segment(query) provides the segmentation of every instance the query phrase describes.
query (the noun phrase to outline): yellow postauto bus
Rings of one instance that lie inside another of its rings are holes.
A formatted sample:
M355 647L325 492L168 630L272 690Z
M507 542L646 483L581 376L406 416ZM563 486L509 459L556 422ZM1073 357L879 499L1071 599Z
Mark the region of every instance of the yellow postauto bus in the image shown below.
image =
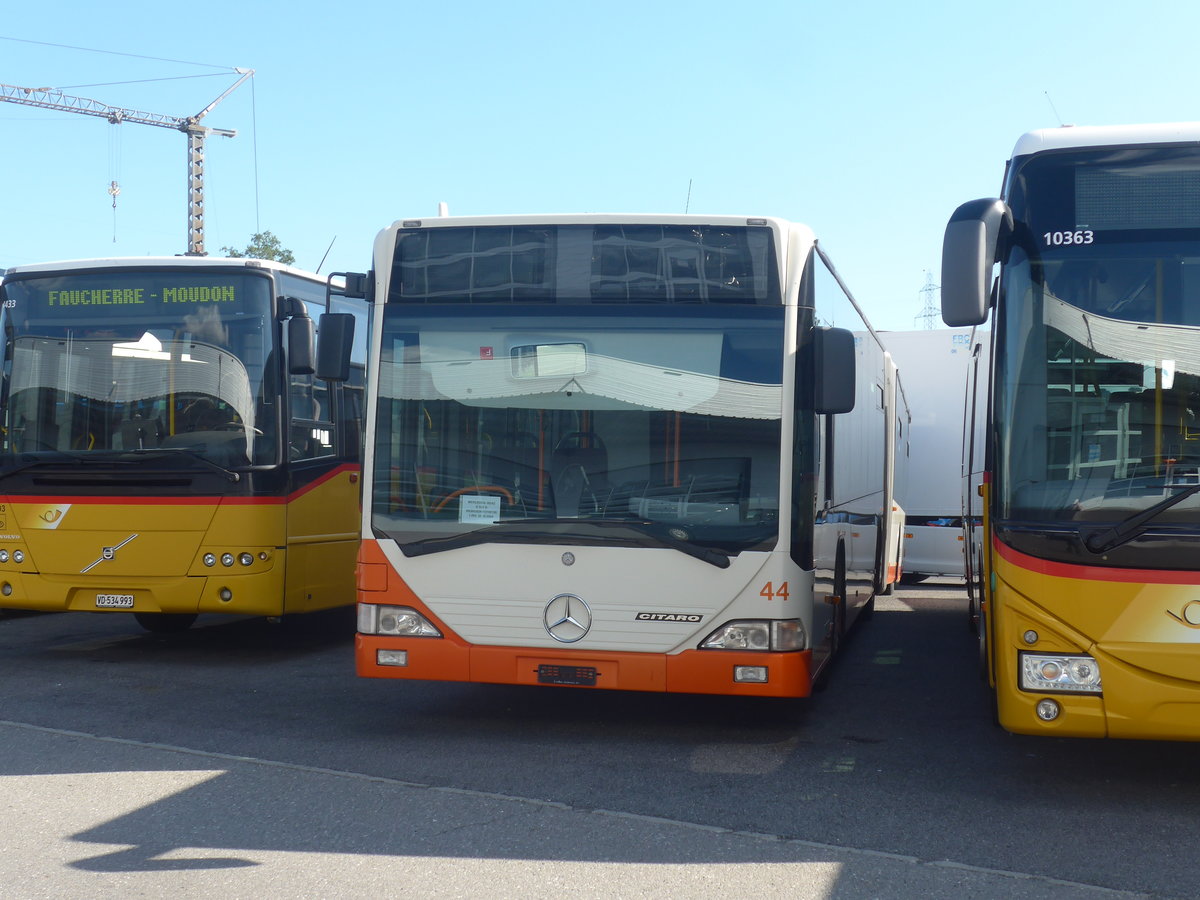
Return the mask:
M354 603L353 575L359 510L359 442L366 327L345 336L352 375L344 382L314 378L316 319L331 309L365 326L365 303L329 294L325 278L269 261L188 257L84 260L12 267L0 283L0 326L4 332L0 392L0 607L50 611L129 612L149 631L181 631L204 612L278 616Z
M1053 736L1200 740L1200 124L1060 128L1021 136L1010 159L1001 197L961 205L947 225L943 255L942 304L947 325L977 325L991 317L990 402L985 406L984 537L981 569L971 575L984 673L993 688L998 722L1012 732Z

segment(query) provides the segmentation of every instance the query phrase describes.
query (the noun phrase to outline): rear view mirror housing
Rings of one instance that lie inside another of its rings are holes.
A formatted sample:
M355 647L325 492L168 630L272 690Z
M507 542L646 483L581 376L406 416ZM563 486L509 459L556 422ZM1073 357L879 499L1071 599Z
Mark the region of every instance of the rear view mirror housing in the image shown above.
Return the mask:
M288 333L288 372L293 375L311 375L314 371L315 352L314 347L315 338L313 320L306 315L297 315L288 319L287 325Z
M846 329L829 327L814 329L814 411L820 415L848 413L853 410L855 403L855 380L856 356L853 333Z
M958 207L947 224L943 241L941 289L942 319L949 326L976 326L986 321L991 304L991 277L993 264L998 261L1002 247L1001 240L1011 232L1013 222L1011 211L1004 201L992 198L971 201Z
M349 378L354 332L355 319L353 315L342 313L326 313L319 316L318 338L316 354L316 374L318 378L329 381L344 382Z

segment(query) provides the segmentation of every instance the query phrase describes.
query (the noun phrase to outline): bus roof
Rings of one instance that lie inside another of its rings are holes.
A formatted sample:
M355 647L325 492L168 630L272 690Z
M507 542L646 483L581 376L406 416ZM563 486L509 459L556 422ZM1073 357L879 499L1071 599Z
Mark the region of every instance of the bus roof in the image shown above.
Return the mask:
M626 214L604 213L567 214L563 213L493 215L485 216L436 216L404 218L393 223L394 228L473 226L504 225L639 224L725 225L730 226L761 225L773 225L783 233L795 224L777 217L755 216L679 214L657 214L635 213Z
M146 268L186 268L243 266L248 268L267 269L289 272L302 277L324 279L324 277L276 261L247 258L204 257L192 256L140 256L136 257L123 257L63 260L11 266L3 273L7 276L22 274L137 267Z
M1200 143L1200 122L1179 122L1151 124L1107 126L1065 126L1028 132L1019 138L1012 153L1013 158L1041 152L1063 149L1111 146L1124 146L1163 143Z

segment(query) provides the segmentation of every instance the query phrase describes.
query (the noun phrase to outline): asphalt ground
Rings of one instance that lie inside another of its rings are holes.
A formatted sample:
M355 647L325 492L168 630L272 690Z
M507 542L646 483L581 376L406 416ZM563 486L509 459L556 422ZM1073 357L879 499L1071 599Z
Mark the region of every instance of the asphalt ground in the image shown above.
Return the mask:
M405 896L727 896L733 893L798 897L1194 897L1200 895L1194 848L1200 845L1196 744L1042 740L1009 735L993 727L965 624L965 600L958 584L934 582L881 598L875 619L853 632L825 690L808 700L778 702L562 689L374 681L353 676L353 617L346 610L274 627L262 620L204 619L190 632L170 639L143 634L126 615L0 616L0 881L7 896L358 896L387 893Z

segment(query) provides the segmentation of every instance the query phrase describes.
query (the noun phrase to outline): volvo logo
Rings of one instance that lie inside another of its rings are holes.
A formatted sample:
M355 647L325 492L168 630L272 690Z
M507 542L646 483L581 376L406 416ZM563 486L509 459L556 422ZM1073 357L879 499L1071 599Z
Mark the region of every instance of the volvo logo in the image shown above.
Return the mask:
M96 560L82 569L81 574L86 573L99 564L104 561L109 561L115 558L116 551L139 536L135 533L119 543L113 546L107 546L102 548L101 556Z
M589 631L592 621L590 607L579 597L572 594L560 594L549 601L545 608L543 616L545 628L551 637L562 643L573 643L582 639Z

